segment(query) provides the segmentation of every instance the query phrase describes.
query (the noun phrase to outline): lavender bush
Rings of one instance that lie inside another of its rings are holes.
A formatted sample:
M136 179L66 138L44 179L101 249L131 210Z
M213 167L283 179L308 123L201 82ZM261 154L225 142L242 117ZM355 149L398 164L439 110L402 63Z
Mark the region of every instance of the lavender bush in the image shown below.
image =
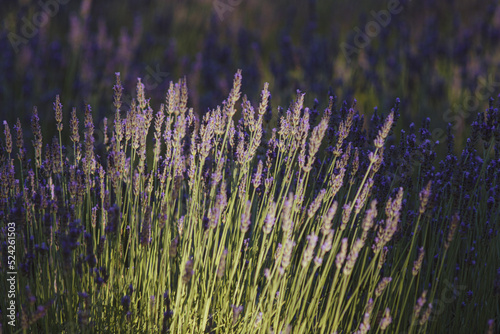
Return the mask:
M4 121L4 138L0 153L0 232L1 272L6 274L9 253L8 228L15 225L17 284L16 332L31 333L269 333L444 333L495 333L499 331L500 265L499 207L500 119L497 102L491 99L487 110L478 114L462 154L456 157L450 126L446 143L432 142L428 118L418 130L414 124L397 134L394 129L400 116L398 99L386 115L373 114L367 131L356 105L338 104L331 95L323 112L304 105L305 94L299 91L287 110L271 116L269 84L265 84L258 104L241 94L242 73L237 71L228 99L202 116L189 107L186 79L170 84L165 101L155 113L140 79L130 108L124 108L120 73L115 76L113 125L105 120L103 144L96 148L92 107L87 105L83 114L74 108L66 120L59 95L54 103L56 134L52 139L43 138L37 108L33 109L31 120L32 141L24 140L23 122L12 125ZM0 298L1 330L9 332L6 299ZM7 295L8 285L1 280L0 295ZM436 149L444 144L447 155L438 157ZM270 119L279 120L272 129Z

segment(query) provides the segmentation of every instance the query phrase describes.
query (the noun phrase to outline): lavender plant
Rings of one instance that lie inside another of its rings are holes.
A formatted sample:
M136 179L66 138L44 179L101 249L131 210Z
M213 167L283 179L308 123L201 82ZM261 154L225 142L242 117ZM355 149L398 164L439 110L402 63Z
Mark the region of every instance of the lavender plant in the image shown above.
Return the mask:
M54 104L57 136L44 142L36 107L31 118L32 140L28 151L19 120L13 129L4 121L4 140L0 157L0 211L1 273L7 272L7 224L15 223L18 306L16 310L17 333L75 333L116 332L173 333L382 333L494 332L498 330L500 287L499 209L500 115L494 100L472 125L473 131L461 156L454 156L451 131L447 137L448 153L437 163L435 150L439 143L431 141L428 119L417 133L413 123L408 132L401 131L399 146L387 144L399 117L399 99L387 115L370 119L370 131L363 130L364 118L355 107L337 106L332 95L321 115L304 105L304 93L298 91L289 108L278 116L278 127L268 130L264 120L270 108L269 84L265 84L257 105L241 93L242 75L238 70L227 100L201 117L188 105L187 81L170 82L165 101L155 113L140 78L130 109L122 110L123 87L118 73L114 90L114 124L106 124L104 147L96 149L91 105L86 105L83 120L74 108L67 129L63 115L63 105L58 95ZM10 331L4 314L8 304L1 298L1 329ZM7 287L2 279L0 294L5 296ZM71 147L62 141L68 135Z

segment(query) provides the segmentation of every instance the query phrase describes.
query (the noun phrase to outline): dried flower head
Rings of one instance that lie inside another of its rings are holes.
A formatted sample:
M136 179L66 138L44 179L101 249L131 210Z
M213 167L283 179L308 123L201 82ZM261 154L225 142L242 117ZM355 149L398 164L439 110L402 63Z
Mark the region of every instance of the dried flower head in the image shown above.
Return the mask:
M392 110L391 112L387 117L385 122L383 126L379 131L377 138L374 140L374 144L376 148L381 148L384 144L385 140L387 137L392 126L394 119L394 113Z
M374 221L375 218L377 214L377 210L376 206L377 204L377 200L375 199L371 201L370 208L365 212L365 216L362 222L362 230L364 231L368 231L372 228Z
M16 125L14 125L14 127L16 131L17 136L16 141L16 145L18 149L19 153L19 156L18 156L20 160L23 160L24 156L24 152L25 152L23 148L24 145L23 132L21 125L20 119L18 117L17 120Z
M292 226L293 225L292 220L292 210L293 200L294 198L293 193L289 193L289 194L283 205L282 217L282 230L286 233L291 232Z
M266 234L272 233L271 232L275 222L275 218L276 204L275 202L272 202L270 206L269 210L267 214L264 222L263 231Z
M179 236L182 236L184 227L184 222L185 216L183 216L179 218L178 224L178 228Z
M55 113L55 117L57 125L57 129L60 133L62 131L63 127L62 121L63 117L62 110L62 104L60 103L60 99L59 95L56 95L56 100L54 103L53 110L54 108Z
M268 107L269 99L271 95L269 91L269 83L265 82L267 83L264 83L264 88L261 93L261 102L259 106L259 110L258 111L259 115L264 115Z
M381 279L381 280L378 284L375 290L375 296L378 297L381 295L387 286L392 280L392 278L390 277L385 277Z
M373 310L374 304L374 302L372 298L370 298L367 302L365 313L369 313L371 314Z
M450 245L453 240L455 232L458 226L460 218L458 214L459 213L455 213L452 219L449 230L447 238L444 246L446 250L448 249Z
M251 201L248 200L243 210L245 210L244 211L241 216L241 223L240 228L242 232L242 233L246 233L249 230L251 222Z
M373 188L374 181L371 177L365 184L359 196L356 200L355 209L355 213L357 216L365 204L372 186Z
M419 197L420 201L419 214L423 214L424 213L427 206L428 201L431 193L431 189L432 181L430 180L427 184L425 188L420 192Z
M313 252L315 247L318 240L318 236L316 236L313 232L312 234L307 236L306 239L308 240L308 244L306 249L304 252L302 263L301 262L302 267L306 267L312 259L313 257Z
M359 327L359 330L355 333L358 334L364 334L368 332L371 328L369 320L370 318L370 312L369 314L368 312L364 314L363 320Z
M351 249L349 254L346 259L346 263L343 270L343 274L347 276L351 274L354 267L355 263L364 244L363 240L361 239L357 239Z
M359 151L357 147L355 148L354 159L352 165L352 170L351 168L349 183L350 185L354 185L356 179L355 177L357 172L359 168Z
M332 249L333 238L334 234L334 230L332 229L327 233L326 234L326 239L322 246L321 247L323 254L326 253Z
M284 272L284 271L290 264L291 263L292 251L293 248L296 244L293 240L287 239L284 246L282 259L281 266L279 269L281 276Z
M386 308L384 314L384 315L380 322L380 329L382 330L386 330L388 326L392 323L392 318L390 315L390 309L388 308Z
M351 210L352 212L352 208L351 201L343 206L342 217L341 225L340 227L341 231L345 230L345 229L350 218Z
M37 168L40 168L41 164L42 156L42 134L38 116L37 107L34 107L31 119L31 125L34 138L32 142L35 149L35 160Z
M254 176L253 182L253 186L256 188L258 188L260 186L262 179L263 164L262 160L260 160L257 167L257 170Z
M309 219L311 219L315 214L319 208L321 204L326 193L326 189L322 189L314 200L310 205L307 214Z
M336 197L335 196L341 188L342 187L345 174L346 170L345 168L341 168L338 174L332 173L331 177L329 181L329 185L332 189L332 197Z
M332 225L332 221L334 217L337 210L338 204L335 200L325 216L323 216L323 218L322 233L326 235L330 232Z
M429 303L427 308L419 322L419 325L424 325L428 320L431 314L432 310L432 305L433 304Z
M427 290L424 290L421 295L417 301L416 305L414 307L413 313L413 317L417 320L419 316L422 308L424 305L426 301Z
M423 247L419 248L418 249L418 257L416 261L414 261L414 264L412 270L412 275L415 276L419 273L423 260L425 253L425 251Z
M12 139L10 129L7 122L4 120L3 122L4 128L5 142L6 152L10 155L12 151Z
M310 171L314 162L315 156L318 151L324 136L328 127L328 123L329 119L327 118L323 118L318 126L316 126L313 130L309 144L309 152L307 164L305 168L306 172Z
M348 240L347 238L343 238L341 241L341 249L339 253L337 254L336 259L336 266L339 271L344 262L347 255Z

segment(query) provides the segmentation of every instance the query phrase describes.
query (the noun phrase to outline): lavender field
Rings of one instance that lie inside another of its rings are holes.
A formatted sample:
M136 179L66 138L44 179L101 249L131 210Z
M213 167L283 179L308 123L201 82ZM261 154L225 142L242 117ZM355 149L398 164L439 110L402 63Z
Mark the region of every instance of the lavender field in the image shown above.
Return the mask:
M497 1L472 3L467 1L362 1L352 4L316 0L262 3L254 0L119 1L19 0L4 4L0 32L0 116L2 131L0 142L0 333L445 333L500 333L500 5Z

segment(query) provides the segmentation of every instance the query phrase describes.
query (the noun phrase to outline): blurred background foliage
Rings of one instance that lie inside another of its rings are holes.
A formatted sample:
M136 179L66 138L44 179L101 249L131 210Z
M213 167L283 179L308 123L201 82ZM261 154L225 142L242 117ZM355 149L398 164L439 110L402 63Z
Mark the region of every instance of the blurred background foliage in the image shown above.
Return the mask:
M337 105L345 101L350 107L356 98L356 108L366 115L366 124L377 107L379 113L387 114L397 98L401 99L398 131L414 121L419 126L426 117L430 117L434 141L446 138L446 123L452 123L458 151L462 146L476 113L487 109L489 96L497 98L500 92L500 6L498 1L447 0L395 1L401 13L391 15L389 23L373 36L366 47L357 48L354 41L358 29L365 31L368 23L375 20L372 13L388 9L390 0L332 1L182 0L109 1L62 0L49 10L50 17L31 32L25 27L44 11L43 6L56 0L20 1L3 1L0 37L0 117L12 126L19 116L27 131L33 105L37 105L45 132L54 135L53 106L56 94L60 94L67 123L72 107L76 107L82 119L85 104L91 104L95 121L100 122L104 117L113 118L113 87L116 73L120 71L129 103L134 94L137 78L147 79L146 93L155 112L164 101L169 82L186 76L190 94L189 104L199 114L222 103L229 92L234 74L240 67L243 71L243 92L257 105L264 82L269 82L272 95L271 104L275 123L278 105L286 109L298 90L306 92L306 106L326 109L329 95L337 95ZM346 52L345 45L355 47L355 52ZM63 132L70 135L67 125Z

